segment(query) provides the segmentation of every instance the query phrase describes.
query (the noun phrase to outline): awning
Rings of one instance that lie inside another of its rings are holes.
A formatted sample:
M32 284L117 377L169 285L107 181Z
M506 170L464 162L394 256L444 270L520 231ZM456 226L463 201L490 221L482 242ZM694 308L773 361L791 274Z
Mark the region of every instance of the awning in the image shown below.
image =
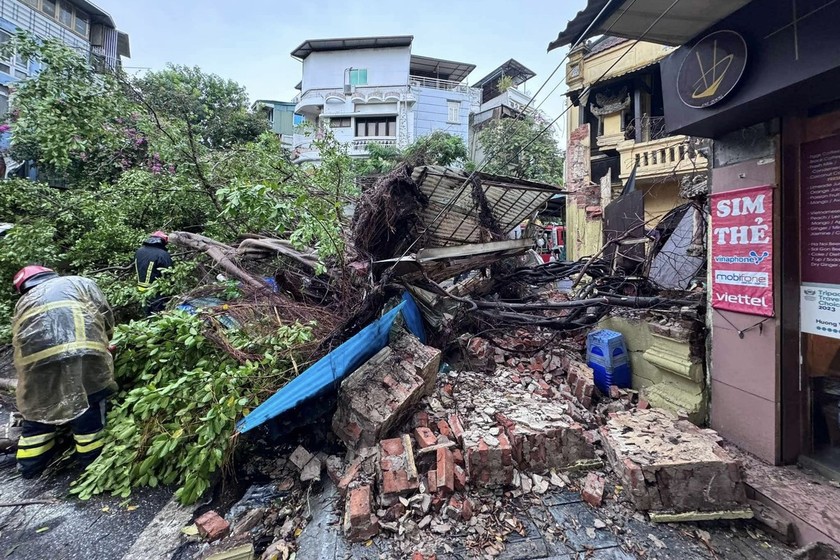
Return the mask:
M749 3L752 0L678 0L672 8L673 0L588 0L587 4L548 47L548 51L598 35L605 34L632 39L639 39L644 34L645 41L675 46L686 44L705 30ZM649 31L645 32L662 13L666 13ZM595 20L603 10L600 20ZM594 21L594 25L586 31Z
M293 51L292 50L291 56L300 60L307 58L313 52L322 52L361 49L398 47L406 47L411 46L413 40L413 36L379 36L377 37L363 37L341 38L306 40Z
M412 55L410 59L410 67L409 74L416 76L447 80L457 82L461 82L475 69L475 65L471 64L417 55Z

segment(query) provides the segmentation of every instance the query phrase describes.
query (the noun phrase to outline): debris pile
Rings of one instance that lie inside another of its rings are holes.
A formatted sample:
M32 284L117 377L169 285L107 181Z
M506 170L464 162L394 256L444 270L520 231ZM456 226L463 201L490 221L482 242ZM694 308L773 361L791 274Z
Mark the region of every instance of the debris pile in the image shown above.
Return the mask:
M637 410L631 412L615 413L601 430L603 444L610 464L638 510L662 513L721 512L732 510L743 510L748 506L739 464L720 446L715 432L701 430L686 420L680 420L655 409Z

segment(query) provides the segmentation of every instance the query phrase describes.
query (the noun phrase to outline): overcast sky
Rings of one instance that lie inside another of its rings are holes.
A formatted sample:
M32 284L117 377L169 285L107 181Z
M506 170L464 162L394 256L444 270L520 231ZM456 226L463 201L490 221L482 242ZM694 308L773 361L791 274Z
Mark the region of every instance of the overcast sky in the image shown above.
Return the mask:
M316 1L260 0L221 1L213 0L94 0L98 5L113 16L118 28L130 35L132 58L123 62L130 73L142 68L161 69L168 63L192 65L234 80L245 86L251 99L269 99L290 100L295 94L294 86L301 78L301 64L290 57L290 52L306 39L409 34L414 36L412 53L474 64L478 66L467 79L473 83L510 58L514 58L538 74L526 86L534 94L566 54L565 50L546 52L547 46L585 4L585 0L548 1L544 0L423 0L411 2L369 0L353 1L321 0ZM565 85L560 85L541 107L553 118L562 111ZM542 92L541 99L564 77L561 68Z

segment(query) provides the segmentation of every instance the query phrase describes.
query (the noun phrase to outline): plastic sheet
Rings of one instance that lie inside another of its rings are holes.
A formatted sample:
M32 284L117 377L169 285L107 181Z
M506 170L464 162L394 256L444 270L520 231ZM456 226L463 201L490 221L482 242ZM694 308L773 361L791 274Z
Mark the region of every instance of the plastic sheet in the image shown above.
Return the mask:
M237 431L246 432L294 408L307 400L313 399L331 390L335 390L343 379L373 356L388 344L390 330L398 314L402 313L408 330L420 339L425 339L422 321L414 300L406 292L402 302L335 349L287 384L237 424ZM413 307L413 312L405 310Z
M116 389L113 374L113 360L108 348L114 325L113 314L107 301L94 281L81 277L69 276L51 279L35 287L24 295L17 304L13 324L14 365L18 375L17 404L19 410L27 420L51 424L63 424L83 414L88 408L88 395L107 389Z

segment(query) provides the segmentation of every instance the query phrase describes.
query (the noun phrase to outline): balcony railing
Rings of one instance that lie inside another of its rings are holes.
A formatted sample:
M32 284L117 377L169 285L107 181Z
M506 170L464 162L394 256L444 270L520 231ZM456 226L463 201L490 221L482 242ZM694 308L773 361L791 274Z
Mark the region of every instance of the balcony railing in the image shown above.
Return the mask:
M373 144L379 144L385 146L397 146L397 141L395 137L365 137L363 138L359 138L353 139L350 143L351 151L356 152L362 152L367 153L367 146Z
M463 93L467 93L470 87L462 82L423 77L411 75L409 77L410 85L414 87L424 87L449 91L458 91Z
M618 149L621 159L621 178L627 177L635 166L637 170L637 178L652 177L660 177L683 174L704 170L709 166L705 157L698 153L688 151L688 138L684 136L671 136L645 142L637 143L629 140L619 144Z
M625 129L625 139L630 140L639 140L645 142L664 138L668 136L665 124L665 117L658 116L656 117L642 116L631 121ZM639 137L636 133L640 133Z

